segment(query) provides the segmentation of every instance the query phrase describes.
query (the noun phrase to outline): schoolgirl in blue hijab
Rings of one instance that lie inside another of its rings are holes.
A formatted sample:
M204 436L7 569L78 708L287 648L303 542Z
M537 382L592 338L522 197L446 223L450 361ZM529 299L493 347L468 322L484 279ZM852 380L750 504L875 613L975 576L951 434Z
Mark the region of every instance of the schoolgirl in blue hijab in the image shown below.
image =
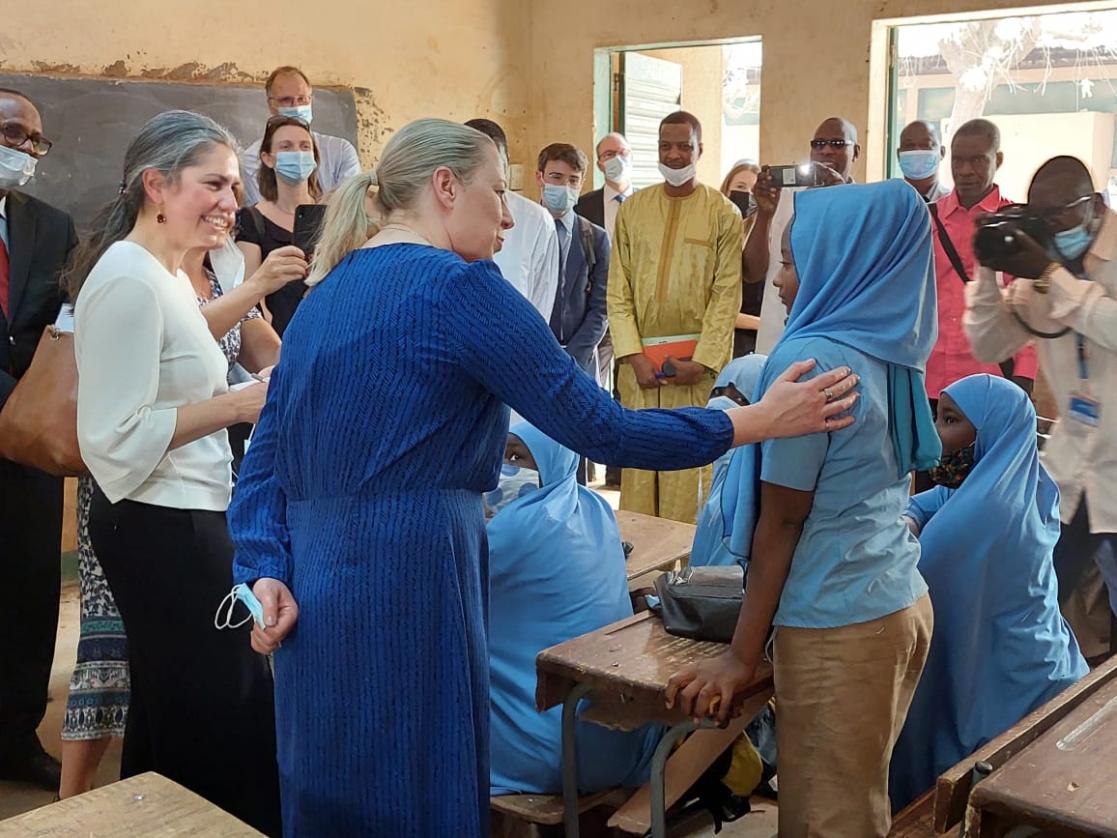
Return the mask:
M912 470L934 465L941 452L923 385L924 365L938 334L929 213L919 195L902 180L864 186L848 185L806 190L796 195L794 216L783 243L777 285L789 314L786 331L767 362L755 397L762 397L787 362L814 357L819 371L847 366L860 376L860 398L850 411L856 421L850 429L759 447L759 463L735 478L745 493L735 512L733 537L752 540L744 602L731 647L722 657L685 669L670 680L666 701L693 715L730 716L736 696L755 678L772 626L780 787L780 835L885 836L889 832L888 765L927 654L933 621L926 586L917 570L919 545L903 522ZM749 498L758 484L759 515Z
M535 708L536 656L544 649L632 615L621 539L613 512L603 497L576 483L577 455L524 422L510 428L511 463L524 471L537 470L539 488L520 495L499 510L487 525L489 552L489 646L491 677L491 794L561 792L561 706L540 714ZM615 785L638 786L647 781L651 756L663 730L658 724L631 732L612 731L596 724L578 723L579 776L583 792L595 792Z
M940 401L937 424L944 446L943 463L930 474L941 485L912 499L907 513L923 545L919 568L928 585L935 613L935 628L928 661L893 756L891 778L893 807L899 809L928 789L942 773L1084 676L1088 668L1071 630L1060 613L1052 554L1060 535L1059 492L1037 455L1035 410L1026 394L1012 383L991 375L974 375L947 387Z
M691 566L729 565L735 562L747 566L747 550L743 541L751 544L752 526L747 522L740 527L748 530L748 539L733 539L738 510L751 509L755 504L755 480L741 480L741 474L755 475L755 445L746 445L730 451L714 462L709 496L698 517L696 531L689 560ZM707 408L725 410L751 402L767 358L761 354L751 354L731 360L722 370L715 382Z

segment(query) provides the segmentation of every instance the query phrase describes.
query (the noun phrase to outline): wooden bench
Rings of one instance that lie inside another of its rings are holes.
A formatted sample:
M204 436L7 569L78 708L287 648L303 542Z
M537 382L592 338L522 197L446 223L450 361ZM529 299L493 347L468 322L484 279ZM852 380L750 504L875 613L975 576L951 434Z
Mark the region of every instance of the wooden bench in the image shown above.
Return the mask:
M561 795L526 794L513 794L490 797L490 806L494 813L493 834L505 838L526 834L525 825L557 826L563 823L564 813L563 799ZM578 797L578 814L582 815L597 807L607 807L613 811L621 806L629 796L629 792L620 787Z
M568 838L577 838L576 747L574 740L574 707L587 695L592 703L576 718L615 729L634 730L652 721L670 725L652 761L652 778L648 788L642 790L611 819L609 824L641 835L650 827L654 838L665 836L664 811L685 792L707 764L727 747L751 717L763 708L773 691L770 665L762 665L754 682L740 698L741 714L730 730L699 730L685 742L672 760L677 770L664 776L664 765L673 745L694 728L694 723L676 708L668 710L663 702L667 680L684 666L718 656L727 648L725 644L695 641L667 634L660 619L645 612L541 652L537 658L537 708L543 710L563 704L565 824Z
M631 587L648 585L655 572L675 569L678 565L686 563L689 557L696 529L694 525L628 511L620 510L615 513L622 539L632 544L633 549L626 562L627 577Z
M216 838L259 838L260 833L187 789L152 771L64 800L0 822L0 836L7 838L139 838L146 836L169 838L176 836L212 836Z

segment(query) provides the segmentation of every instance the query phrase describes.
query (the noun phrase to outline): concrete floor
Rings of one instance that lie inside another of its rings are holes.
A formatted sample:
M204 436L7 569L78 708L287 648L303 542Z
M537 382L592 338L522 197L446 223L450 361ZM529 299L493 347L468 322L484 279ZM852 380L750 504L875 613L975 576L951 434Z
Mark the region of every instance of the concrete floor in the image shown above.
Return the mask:
M58 636L50 686L51 697L44 720L39 729L39 734L46 750L56 757L60 757L60 730L65 708L69 679L74 664L80 623L77 585L71 582L63 588ZM719 838L772 838L776 832L776 805L766 800L754 800L754 812L734 823L726 824ZM0 782L0 820L51 803L53 793L20 784ZM100 767L96 782L97 787L116 781L119 775L121 741L113 741ZM686 824L680 825L673 833L678 838L702 838L713 835L712 824L707 816L697 816Z

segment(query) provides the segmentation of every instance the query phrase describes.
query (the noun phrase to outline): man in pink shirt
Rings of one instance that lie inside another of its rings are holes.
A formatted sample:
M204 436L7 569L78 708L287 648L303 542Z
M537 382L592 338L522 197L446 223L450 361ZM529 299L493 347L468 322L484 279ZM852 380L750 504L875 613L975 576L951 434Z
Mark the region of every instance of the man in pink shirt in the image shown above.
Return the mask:
M963 329L963 316L965 312L965 285L976 278L980 266L974 256L973 241L978 218L1013 203L1002 197L994 177L1003 160L998 127L986 119L974 119L962 125L954 135L951 145L951 166L954 183L954 190L932 205L934 255L937 283L939 331L938 340L927 363L926 384L928 395L934 409L942 389L969 375L984 373L1008 376L1031 394L1037 367L1035 348L1030 342L1012 361L1002 365L982 363L975 358ZM1003 281L1006 286L1013 278L1005 275Z

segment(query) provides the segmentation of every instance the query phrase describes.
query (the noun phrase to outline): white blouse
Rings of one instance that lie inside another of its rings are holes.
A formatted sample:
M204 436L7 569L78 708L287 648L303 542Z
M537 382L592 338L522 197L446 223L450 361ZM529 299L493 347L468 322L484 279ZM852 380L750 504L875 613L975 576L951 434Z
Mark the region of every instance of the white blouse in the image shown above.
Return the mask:
M173 276L149 251L134 242L122 241L112 244L92 270L80 292L75 309L75 348L78 371L78 438L83 459L106 497L113 503L126 499L171 508L225 511L231 494L230 449L225 429L168 451L176 426L178 408L227 392L228 364L197 305L189 279L181 272Z

